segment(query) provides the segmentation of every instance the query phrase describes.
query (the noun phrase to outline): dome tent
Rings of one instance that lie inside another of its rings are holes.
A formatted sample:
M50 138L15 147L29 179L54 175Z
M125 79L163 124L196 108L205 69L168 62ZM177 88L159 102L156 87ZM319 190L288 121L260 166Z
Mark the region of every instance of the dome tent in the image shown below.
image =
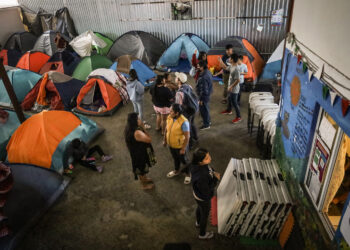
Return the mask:
M107 45L103 48L99 47L95 45L93 46L95 50L96 50L98 54L105 56L107 55L109 51L113 44L113 40L110 39L110 38L103 34L98 32L94 32L95 35L99 38L103 40L106 44Z
M284 48L284 41L286 40L282 40L276 49L271 55L266 64L263 70L263 72L260 78L262 80L272 79L276 79L276 74L281 73L281 67Z
M247 81L256 82L258 77L262 71L263 67L265 63L260 55L253 45L246 39L236 36L232 36L230 37L226 37L225 39L218 42L209 50L207 59L208 61L208 68L214 67L218 72L221 68L218 61L218 57L221 57L224 53L225 55L226 45L231 44L233 45L233 49L234 53L238 54L243 56L243 61L247 66L248 70L248 74L245 75L245 78Z
M13 67L15 67L17 64L19 60L22 56L22 53L16 50L8 49L10 50L4 49L0 51L0 58L4 59L3 60L3 64L6 65Z
M17 32L13 34L12 34L5 44L4 49L10 50L16 50L22 53L24 53L30 50L32 50L36 42L37 38L36 36L31 33L27 32Z
M63 35L56 31L51 30L47 30L49 31L44 32L37 40L34 46L33 51L39 51L51 56L57 51L58 47L62 49L66 47L66 45L70 40L69 38ZM59 41L55 41L55 40L59 38Z
M101 55L95 55L91 56L88 56L83 58L77 66L74 71L72 77L78 79L82 81L86 81L87 78L90 73L94 70L100 68L110 68L113 63L113 62L106 57Z
M34 52L28 51L21 57L16 66L16 67L38 73L43 66L50 58L48 55L41 52Z
M197 57L200 51L208 52L209 46L198 36L194 34L188 33L184 33L175 39L171 44L164 52L157 64L157 69L164 70L168 70L180 72L184 72L188 73L191 68L191 62L193 54L197 51Z
M8 161L11 163L22 164L30 164L53 170L60 173L63 173L64 168L67 164L67 160L65 156L66 147L73 139L78 138L87 143L96 138L99 134L103 132L103 129L99 128L95 122L83 116L77 115L70 112L53 110L55 111L44 111L34 115L29 118L19 126L12 136L7 146Z
M119 57L123 55L129 55L133 56L137 58L149 66L157 65L156 64L159 58L162 54L166 47L164 43L160 40L151 34L143 31L130 31L117 38L112 46L109 51L107 55L112 61Z

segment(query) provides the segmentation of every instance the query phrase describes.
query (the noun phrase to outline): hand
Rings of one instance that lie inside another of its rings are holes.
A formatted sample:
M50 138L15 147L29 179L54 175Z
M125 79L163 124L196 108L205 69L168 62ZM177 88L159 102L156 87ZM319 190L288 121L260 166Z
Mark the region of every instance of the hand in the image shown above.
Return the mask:
M214 172L214 176L219 180L221 179L220 173L216 172Z
M185 149L183 148L181 148L180 153L182 155L186 154L185 153Z
M218 61L221 62L222 62L222 58L220 57L218 57Z

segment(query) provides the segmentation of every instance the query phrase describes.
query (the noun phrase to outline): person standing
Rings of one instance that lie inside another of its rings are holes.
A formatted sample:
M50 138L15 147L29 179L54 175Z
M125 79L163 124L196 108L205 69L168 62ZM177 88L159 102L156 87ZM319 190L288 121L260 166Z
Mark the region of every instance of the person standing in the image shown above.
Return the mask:
M199 61L198 66L200 73L197 83L196 87L196 91L199 99L199 109L203 120L203 124L200 129L201 130L209 129L211 124L210 111L209 105L210 99L210 97L213 91L212 80L212 75L208 69L207 67L207 63L204 61Z
M152 97L153 106L157 116L157 120L156 129L158 131L162 130L162 134L163 136L165 132L166 120L170 112L170 107L172 103L174 100L174 96L171 90L165 86L165 80L164 76L162 76L158 75L157 77L155 86L151 87L150 92L150 93Z
M143 190L148 190L154 188L153 180L147 176L150 167L152 166L150 156L150 152L154 152L151 144L152 140L150 136L146 131L144 127L144 123L140 120L137 113L128 114L127 124L125 128L124 135L126 144L130 154L132 162L132 167L135 178L135 180L140 179L141 185Z
M180 104L183 109L183 114L188 120L190 124L190 136L189 147L190 149L197 143L198 139L197 129L194 122L195 116L198 110L198 98L193 91L192 87L187 82L187 75L183 73L176 72L175 75L176 77L175 82L178 86L178 91L176 92L175 99L175 103Z
M230 71L229 84L228 90L229 94L229 99L228 97L229 102L227 106L227 109L221 112L221 114L232 114L232 107L234 108L236 113L236 117L232 122L232 123L236 123L241 122L241 119L240 108L238 104L238 97L240 89L240 84L239 86L240 79L240 75L239 70L237 66L238 60L238 55L236 54L232 54L230 58L230 66L226 66L222 64L222 67Z
M240 89L237 102L238 102L239 107L240 105L241 93L243 89L244 85L245 74L246 76L248 72L248 70L247 65L243 63L243 56L241 55L239 55L238 58L237 66L240 73Z
M180 174L180 167L181 163L185 165L184 171L186 175L184 182L184 184L190 184L191 179L188 173L188 164L186 155L188 148L189 141L190 135L190 126L188 121L182 114L182 107L178 104L173 104L171 107L170 114L167 119L166 132L164 136L163 145L166 146L168 145L169 149L174 161L175 170L169 172L167 175L168 178L172 178Z
M128 94L132 103L134 108L134 112L138 113L139 117L145 124L145 128L148 129L152 127L146 123L143 119L143 107L144 91L144 87L138 78L137 73L134 69L131 69L129 73L130 78L129 79L126 86Z
M226 66L224 69L223 67L223 81L224 85L223 98L221 102L222 104L226 104L227 102L228 93L227 88L228 90L228 84L229 76L230 72L229 71L225 69L227 66L229 66L229 59L230 57L233 53L233 45L231 44L227 44L225 48L226 48L225 54L220 58L219 59L220 66L222 63Z
M211 163L211 157L207 149L202 148L198 148L193 154L192 162L191 167L191 180L193 191L193 195L197 204L196 215L196 221L195 225L200 228L199 239L209 239L214 236L213 232L206 232L207 221L211 207L211 200L214 195L215 187L217 183L220 178L220 174L214 171L215 170L208 165Z
M194 76L193 76L196 82L198 80L200 72L199 72L198 68L198 64L200 61L204 61L207 62L207 53L204 51L200 51L197 59L197 51L196 49L192 57L191 64L192 62L192 68L193 66L196 70L196 72Z

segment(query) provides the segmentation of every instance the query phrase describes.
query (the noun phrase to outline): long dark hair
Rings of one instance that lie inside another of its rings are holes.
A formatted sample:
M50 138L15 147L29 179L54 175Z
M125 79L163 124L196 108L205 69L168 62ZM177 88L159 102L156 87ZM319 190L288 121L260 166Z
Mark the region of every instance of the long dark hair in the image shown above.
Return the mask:
M134 112L128 114L127 123L124 132L125 141L130 151L131 149L131 145L132 139L134 136L134 134L138 127L138 114Z
M163 85L163 82L164 76L160 75L158 75L156 79L155 85L158 86Z
M131 81L138 80L139 80L137 73L135 69L131 69L129 73L130 79Z
M199 52L198 61L205 60L203 61L207 61L207 59L203 59L204 55L208 55L207 54L205 51L201 51Z
M193 154L192 160L192 164L194 165L199 165L205 158L208 152L208 150L204 148L198 148L198 150L197 148Z

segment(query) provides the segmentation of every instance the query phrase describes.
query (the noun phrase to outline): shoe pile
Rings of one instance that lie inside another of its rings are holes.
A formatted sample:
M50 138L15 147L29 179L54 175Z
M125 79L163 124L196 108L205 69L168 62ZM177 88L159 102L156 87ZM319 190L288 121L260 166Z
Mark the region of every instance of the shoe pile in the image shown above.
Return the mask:
M217 190L218 228L218 233L230 236L244 236L253 237L259 239L276 239L279 235L282 228L292 208L292 201L287 189L286 185L276 160L262 160L250 158L241 160L231 159L219 186Z
M6 202L9 191L12 189L14 183L13 178L10 167L7 166L0 162L0 238L8 235L10 231L8 227L8 221L7 217L3 214L3 208Z

